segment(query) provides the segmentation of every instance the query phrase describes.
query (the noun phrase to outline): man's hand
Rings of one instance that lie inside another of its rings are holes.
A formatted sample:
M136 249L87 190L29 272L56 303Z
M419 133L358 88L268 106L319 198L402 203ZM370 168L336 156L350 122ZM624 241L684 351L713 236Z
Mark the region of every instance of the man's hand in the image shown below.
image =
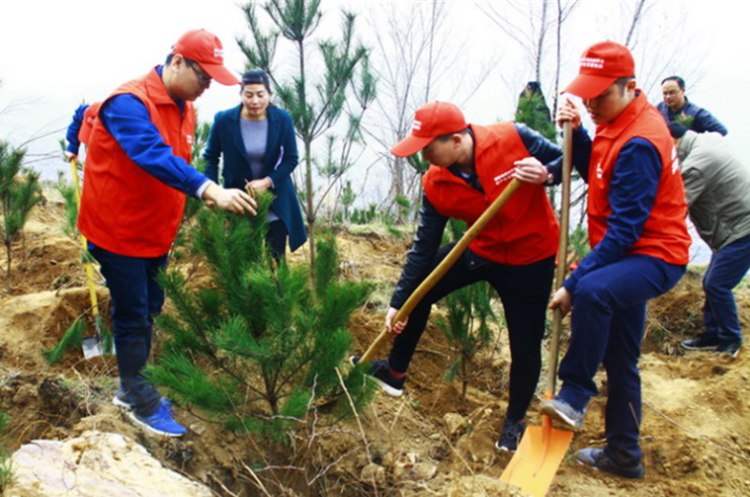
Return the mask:
M394 324L392 322L395 316L398 311L399 310L392 307L390 307L386 315L385 322L385 326L390 333L397 335L401 333L406 325L408 321L408 317L402 321L400 321Z
M569 97L565 96L562 100L558 109L557 119L558 126L563 127L563 122L570 121L574 130L579 128L581 124L581 117L579 109L577 107Z
M514 177L523 182L534 184L546 184L548 177L548 170L539 160L534 157L527 157L514 163L515 168Z
M77 160L77 154L73 154L73 153L66 150L65 152L64 150L64 157L66 162L70 162L74 160Z
M571 310L572 306L572 296L565 287L561 287L553 294L549 306L550 309L554 309L559 307L562 312L562 315L565 316Z
M246 212L252 215L256 215L257 202L251 196L239 189L226 189L220 186L215 183L211 183L205 190L203 194L203 198L209 206L212 202L221 209L227 210L236 214L242 214Z

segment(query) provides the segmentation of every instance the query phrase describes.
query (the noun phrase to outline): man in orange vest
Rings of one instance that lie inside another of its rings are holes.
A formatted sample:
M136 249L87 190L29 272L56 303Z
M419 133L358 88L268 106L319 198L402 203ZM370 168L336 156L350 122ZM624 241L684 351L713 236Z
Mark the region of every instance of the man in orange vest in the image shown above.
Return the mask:
M636 86L634 58L625 46L609 41L592 45L583 55L578 77L563 91L580 97L597 128L593 143L581 125L580 112L569 99L562 103L557 121L572 121L574 131L574 163L589 186L587 210L592 251L552 297L550 308L560 307L564 314L573 309L571 342L558 372L563 384L555 398L542 404L542 412L576 428L581 428L588 401L598 392L593 378L602 363L607 373L606 447L581 449L575 455L579 463L628 478L640 478L644 473L639 437L641 417L641 388L638 362L645 325L646 302L670 290L685 272L691 240L686 225L687 208L682 180L671 137L663 118Z
M496 448L514 452L525 427L524 417L535 392L541 367L541 342L545 328L545 314L553 277L555 256L558 244L559 226L543 185L551 183L560 170L561 149L524 125L508 122L484 126L467 124L461 111L453 104L438 101L425 105L416 111L411 134L392 148L391 153L402 158L421 152L431 166L423 178L424 192L418 228L386 317L386 326L396 336L388 359L374 361L370 366L370 372L387 394L397 396L402 394L408 367L427 322L433 304L454 291L479 281L488 281L499 295L504 307L509 332L512 361L510 376L509 404ZM449 253L454 244L439 247L448 218L461 219L471 226L515 177L525 182L469 246L462 256L414 309L405 321L392 323L395 314L422 281Z
M153 316L160 312L164 301L164 294L155 278L167 262L167 256L180 224L187 193L237 214L255 214L256 202L246 193L238 189L224 189L190 166L196 121L193 103L215 80L224 85L236 85L240 82L224 67L222 46L219 38L204 30L192 30L178 40L164 64L156 67L143 77L124 84L102 103L93 120L89 138L78 227L89 242L90 252L99 262L113 301L112 317L121 389L113 400L116 404L130 409L129 414L134 421L152 433L169 436L182 436L187 430L173 419L170 404L142 374L151 350Z

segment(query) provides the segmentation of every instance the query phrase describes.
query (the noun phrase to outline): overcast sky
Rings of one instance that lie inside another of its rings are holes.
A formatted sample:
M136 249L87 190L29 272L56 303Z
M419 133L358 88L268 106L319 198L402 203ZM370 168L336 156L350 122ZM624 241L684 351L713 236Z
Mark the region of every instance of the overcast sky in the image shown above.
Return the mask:
M143 74L162 61L178 37L188 29L204 28L218 35L224 44L227 67L239 73L245 61L233 39L249 35L242 13L235 0L133 0L126 2L103 0L4 0L0 8L0 136L16 145L46 132L66 127L75 108L84 100L90 102L102 99L121 83ZM728 127L733 145L750 163L750 45L746 38L748 22L731 0L661 0L656 7L669 16L658 29L687 33L686 41L697 54L705 52L700 77L695 84L688 80L688 95L696 104L706 107ZM575 61L586 46L612 35L612 23L619 21L616 17L626 3L618 0L583 0L572 30L577 39L563 49ZM490 50L502 54L497 72L511 73L514 58L503 56L515 46L496 42L499 30L487 26L485 17L471 0L455 0L462 6L448 22L456 23L455 33L470 32L477 43L466 50L476 58ZM467 117L471 122L486 123L499 117L510 118L496 109L511 110L515 102L508 93L486 91L478 93L465 103ZM209 120L218 111L238 104L238 90L213 83L211 89L197 101L200 119ZM329 11L342 4L361 11L366 1L323 0L323 7ZM31 150L36 153L55 149L55 141L64 135L58 133L49 139L37 142ZM563 86L576 74L577 63L563 67ZM339 16L330 15L331 23L324 27L334 37ZM430 2L401 0L389 3L396 7ZM687 16L685 28L669 23ZM490 4L502 8L508 1L496 0ZM651 48L646 42L637 49L644 53ZM371 25L362 14L360 28ZM369 7L386 1L367 0Z
M234 39L250 35L237 0L131 0L127 2L104 0L2 0L0 8L0 137L16 145L47 134L28 145L28 157L47 180L68 169L58 157L59 144L75 108L84 100L90 103L104 98L121 83L142 75L164 60L174 42L188 29L204 28L220 37L225 47L225 65L240 74L245 61ZM748 21L735 0L651 0L646 33L641 33L635 51L639 83L644 79L643 61L668 57L665 39L684 46L701 62L687 75L678 63L662 71L688 76L688 97L695 103L708 109L730 129L728 139L743 159L750 163L750 46L747 40ZM476 1L468 0L445 0L457 7L446 21L454 26L449 42L461 43L463 57L470 67L496 63L483 90L473 93L462 88L442 87L433 97L461 104L470 122L483 124L511 117L520 88L508 84L509 75L521 82L531 79L518 51L496 26L489 23L478 4L490 5L497 11L511 11L511 0ZM576 75L578 57L588 45L608 38L623 42L633 0L583 0L565 29L568 34L560 84L565 85ZM342 5L360 13L358 27L366 45L374 47L373 12L385 7L399 9L415 6L429 8L431 0L322 0L323 9L329 12L317 35L338 37L339 16L334 13ZM237 89L215 84L196 102L200 119L209 122L217 111L235 106L239 102ZM370 173L368 182L363 182L362 191L382 192L387 186L372 183L388 175ZM653 104L660 100L659 86L655 84L648 93ZM656 81L668 75L657 69L649 78ZM706 261L705 245L695 244L702 260ZM529 0L513 0L514 4L526 7ZM54 158L40 161L37 157L52 153ZM468 71L465 66L456 68L456 72ZM518 31L527 25L519 21Z

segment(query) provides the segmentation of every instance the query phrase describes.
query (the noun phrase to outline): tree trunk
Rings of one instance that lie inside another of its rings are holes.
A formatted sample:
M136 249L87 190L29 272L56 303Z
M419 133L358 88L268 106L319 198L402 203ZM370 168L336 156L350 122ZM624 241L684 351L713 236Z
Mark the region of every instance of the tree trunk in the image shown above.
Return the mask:
M313 200L312 160L310 154L310 144L306 142L305 147L306 179L307 222L308 224L308 241L310 252L311 273L314 275L315 261L315 214Z
M12 254L11 241L6 239L5 242L6 249L7 255L7 259L6 278L8 282L9 286L10 284L11 268L12 258Z

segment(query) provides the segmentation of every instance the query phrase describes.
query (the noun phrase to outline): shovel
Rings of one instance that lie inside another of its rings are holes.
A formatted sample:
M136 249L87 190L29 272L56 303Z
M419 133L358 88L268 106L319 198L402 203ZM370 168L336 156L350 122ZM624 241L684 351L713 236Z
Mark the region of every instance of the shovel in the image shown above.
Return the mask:
M80 238L82 247L84 252L84 264L87 276L90 297L95 328L95 336L84 338L82 344L83 353L85 359L90 359L94 357L101 356L104 352L104 342L102 328L102 322L98 307L98 299L94 282L94 272L88 257L88 253L87 242L85 236L81 234ZM78 174L77 163L76 158L71 158L70 162L75 192L76 205L80 208L80 201L81 197Z
M514 178L470 228L465 233L442 261L426 278L409 297L393 318L393 324L404 320L421 300L437 283L453 265L470 243L507 202L521 185L520 181ZM364 364L371 360L383 340L391 334L385 327L361 357L358 364Z
M545 495L569 447L574 432L552 428L550 416L542 415L542 427L531 426L527 427L517 450L501 476L501 480L520 488L523 493L541 497ZM567 253L572 161L572 130L570 122L565 122L563 128L563 181L561 215L561 226L554 286L555 291L561 287L565 276ZM559 339L562 317L562 311L557 307L554 312L548 363L547 383L544 394L546 400L554 396L559 350Z

